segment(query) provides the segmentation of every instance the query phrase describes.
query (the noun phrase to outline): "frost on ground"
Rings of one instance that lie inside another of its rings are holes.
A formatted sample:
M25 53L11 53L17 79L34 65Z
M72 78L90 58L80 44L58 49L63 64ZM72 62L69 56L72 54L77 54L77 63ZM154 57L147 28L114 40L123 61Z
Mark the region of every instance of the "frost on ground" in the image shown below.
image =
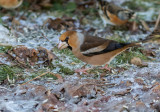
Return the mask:
M19 66L22 70L17 73L15 68L8 72L8 68L6 71L6 66L2 67L5 72L6 80L2 81L0 87L0 112L49 112L86 112L90 111L97 112L123 112L127 111L136 112L149 112L153 111L157 112L160 111L160 62L160 53L159 44L151 43L143 45L141 50L136 48L130 49L123 54L113 60L111 66L113 65L111 72L98 70L97 69L89 71L89 75L74 73L74 70L80 68L86 64L79 60L68 50L59 51L56 47L59 41L59 37L65 30L70 28L79 31L85 31L90 34L105 38L112 39L122 42L132 42L142 40L152 33L144 30L140 24L140 29L136 32L128 31L114 30L109 26L105 29L100 18L95 18L89 15L84 16L80 21L76 14L71 18L63 17L59 19L54 12L38 13L33 12L25 19L15 18L14 22L10 22L10 17L4 16L1 18L5 25L0 25L0 42L4 47L13 46L14 48L7 50L10 52L0 54L0 65ZM140 66L133 65L130 62L130 57L133 51L135 57L140 56ZM57 19L56 22L60 21L59 24L53 25L51 29L46 26L50 23L44 24L48 18ZM35 77L44 73L48 73L46 77L42 77L22 86L20 84L24 83ZM137 13L140 15L147 15L147 21L152 19L153 14ZM145 54L150 60L143 60ZM11 77L13 74L20 78ZM149 13L153 13L153 9L148 11ZM45 61L49 61L47 64L43 65ZM65 25L72 25L69 28ZM25 66L21 66L23 62ZM53 79L57 77L57 81ZM85 66L90 68L90 65ZM153 27L153 24L149 26ZM53 27L58 29L52 29ZM150 29L153 31L153 28Z
M0 106L2 111L17 112L48 111L69 112L73 111L74 112L79 112L83 111L85 112L90 111L101 112L112 111L116 112L125 111L148 112L154 111L158 112L160 107L159 108L160 92L160 85L159 81L160 73L159 63L149 63L149 67L140 68L134 67L122 73L109 75L107 77L103 77L95 79L92 77L83 78L79 75L69 76L64 77L64 82L57 82L57 80L53 81L53 80L49 82L44 80L36 82L40 85L29 84L22 86L18 86L14 88L4 88L0 87L1 92L0 96L0 102L1 100Z

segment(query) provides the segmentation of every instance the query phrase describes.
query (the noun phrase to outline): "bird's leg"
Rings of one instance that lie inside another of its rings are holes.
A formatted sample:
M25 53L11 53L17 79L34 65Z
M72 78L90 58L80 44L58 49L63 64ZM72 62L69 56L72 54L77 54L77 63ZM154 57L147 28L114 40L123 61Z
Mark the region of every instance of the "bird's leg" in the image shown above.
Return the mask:
M88 74L87 71L93 68L85 68L83 69L78 69L74 71L77 73L81 73Z
M86 67L87 64L86 64L81 67L82 69Z
M87 64L84 65L84 66L83 65L81 69L76 69L75 72L77 73L81 73L88 74L87 71L93 68L85 68L85 67Z
M111 71L111 68L108 67L108 64L104 65L106 66L100 68L100 69L104 69L110 71Z

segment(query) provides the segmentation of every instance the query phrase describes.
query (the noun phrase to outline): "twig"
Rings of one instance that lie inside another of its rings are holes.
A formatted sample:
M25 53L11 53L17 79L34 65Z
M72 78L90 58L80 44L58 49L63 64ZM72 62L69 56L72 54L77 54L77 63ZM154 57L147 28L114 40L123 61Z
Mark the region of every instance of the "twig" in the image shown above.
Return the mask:
M1 46L9 47L8 46L14 47L14 46L10 44L6 44L0 43L0 47Z
M117 85L115 83L111 83L103 84L99 84L89 83L84 85L89 85L102 86L112 86Z
M156 22L154 29L155 31L157 29L160 21L160 12Z
M45 37L48 42L49 40L41 31L42 36Z
M146 22L142 20L141 21L141 22L144 28L148 31L150 31L150 29Z
M34 80L47 74L48 74L48 73L53 75L57 77L57 75L51 72L46 72L42 74L26 82L20 85L21 86L25 85L30 82Z
M6 89L4 90L12 91L4 87L0 86L1 89Z
M25 85L30 82L34 80L47 74L51 72L46 72L42 74L26 82L20 85L21 86Z

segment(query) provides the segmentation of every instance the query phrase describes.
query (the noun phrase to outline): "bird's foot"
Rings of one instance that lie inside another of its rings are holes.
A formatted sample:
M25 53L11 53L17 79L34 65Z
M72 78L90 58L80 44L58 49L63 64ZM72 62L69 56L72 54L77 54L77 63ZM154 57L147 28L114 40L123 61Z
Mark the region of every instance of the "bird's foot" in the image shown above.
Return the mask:
M93 68L86 68L84 69L78 69L74 71L77 73L81 73L88 74L87 71Z
M104 65L106 66L99 68L101 69L111 71L111 69L112 68L108 67L108 65Z

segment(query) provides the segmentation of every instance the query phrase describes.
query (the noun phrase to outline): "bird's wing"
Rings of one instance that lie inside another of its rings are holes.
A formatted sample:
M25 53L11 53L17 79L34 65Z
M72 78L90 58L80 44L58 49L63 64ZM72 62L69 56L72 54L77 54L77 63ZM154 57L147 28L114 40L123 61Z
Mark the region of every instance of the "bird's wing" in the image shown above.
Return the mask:
M121 48L129 44L123 43L119 43L115 41L111 40L109 40L101 38L89 36L87 37L86 38L83 44L81 45L80 50L83 55L88 56L92 56L101 54L113 51L119 48Z

